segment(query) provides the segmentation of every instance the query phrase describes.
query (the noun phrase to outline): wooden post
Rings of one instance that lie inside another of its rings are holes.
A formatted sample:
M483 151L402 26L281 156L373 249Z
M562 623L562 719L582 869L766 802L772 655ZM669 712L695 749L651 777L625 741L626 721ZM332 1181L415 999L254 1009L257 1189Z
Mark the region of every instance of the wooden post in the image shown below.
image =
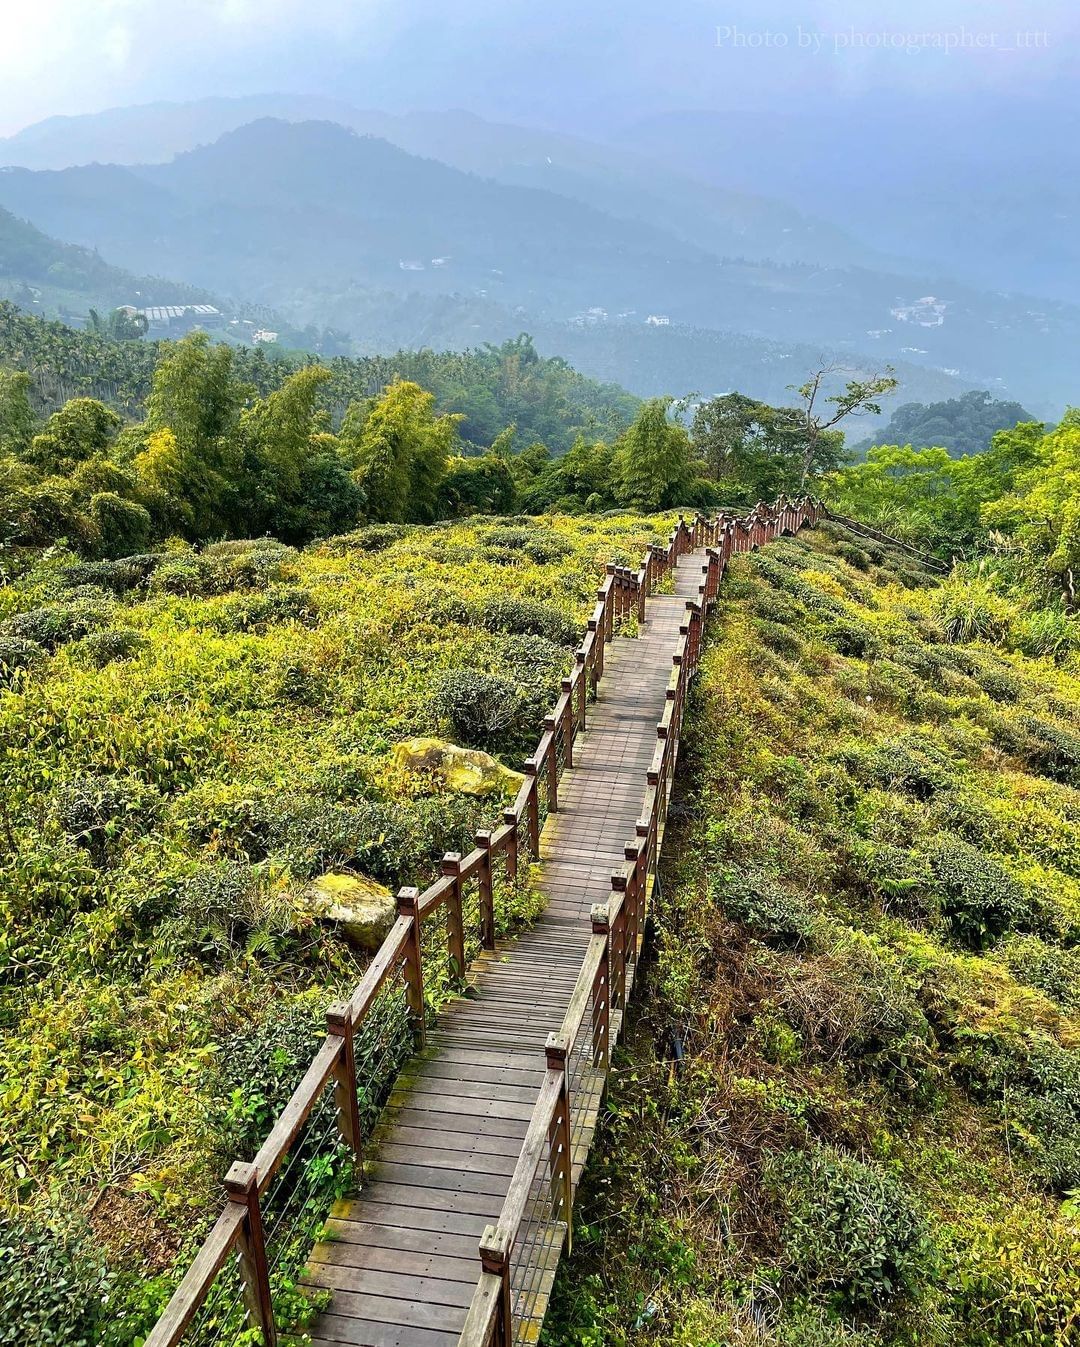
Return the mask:
M357 1165L363 1161L361 1124L358 1105L358 1095L354 1043L354 1027L348 1001L331 1004L326 1013L327 1032L342 1040L342 1048L333 1072L335 1083L335 1100L339 1130Z
M512 809L506 809L503 813L503 823L511 828L506 843L506 877L508 882L512 883L516 882L518 867L518 820L516 812Z
M224 1183L229 1200L245 1205L245 1215L239 1237L241 1275L245 1298L251 1318L261 1330L264 1347L276 1347L276 1335L269 1278L269 1272L259 1200L257 1174L254 1165L236 1161L225 1176Z
M513 1347L514 1335L513 1331L510 1274L510 1249L507 1234L500 1228L490 1225L485 1230L480 1243L479 1252L483 1271L499 1277L501 1289L495 1327L491 1340L491 1347Z
M442 875L453 878L453 883L447 902L447 935L448 949L454 980L461 981L464 977L466 965L463 913L462 886L460 877L461 859L460 853L450 852L444 855L440 867Z
M573 1201L570 1105L568 1086L567 1042L559 1035L551 1032L545 1045L548 1071L558 1071L561 1077L558 1101L549 1129L549 1163L552 1185L552 1214L556 1217L561 1200L562 1216L566 1224L566 1253L570 1254L572 1246L572 1205Z
M573 697L574 687L572 678L562 678L561 683L561 690L565 697L565 705L562 714L562 729L564 745L564 769L572 769L574 765L573 759L574 719Z
M544 718L545 735L550 735L550 740L543 766L545 770L547 793L548 810L552 813L558 812L558 783L557 722L553 715L549 715Z
M409 1011L418 1045L422 1049L426 1040L426 1024L420 934L420 920L418 904L420 890L415 887L403 887L398 891L397 898L398 915L411 918L410 931L404 954L404 973Z
M539 802L537 777L538 765L534 758L528 758L524 764L526 776L530 778L530 788L527 800L527 834L529 851L534 860L538 859L540 830L539 825Z
M606 603L605 642L612 641L615 615L615 589L616 585L615 576L616 568L613 563L608 563L605 568L608 579L608 583L598 592L598 596Z
M604 637L601 627L596 618L590 618L587 623L587 630L594 634L593 651L593 685L594 691L603 674L604 646Z
M490 830L479 830L474 837L475 845L484 852L478 875L480 926L480 934L481 944L484 949L491 950L495 948L495 916L493 891L492 834Z
M588 691L588 675L586 661L586 653L582 650L578 650L575 655L578 675L578 706L577 711L579 730L584 733L586 726L586 710Z
M592 1026L593 1066L607 1071L610 1063L610 1014L611 944L609 907L605 904L597 904L591 908L591 926L593 935L604 935L605 941L593 992Z
M635 826L635 832L641 848L640 879L638 898L639 918L639 928L644 931L647 912L648 886L652 847L652 830L653 818L638 820Z
M627 921L626 878L624 873L616 872L611 876L611 884L613 891L624 896L624 900L620 906L613 927L615 965L612 970L611 993L610 997L612 1009L624 1009L626 1003L627 939Z
M627 893L629 905L628 920L628 946L631 958L636 962L639 948L639 914L640 848L635 842L624 845L624 857L627 862L633 863L634 868L632 874L628 876Z

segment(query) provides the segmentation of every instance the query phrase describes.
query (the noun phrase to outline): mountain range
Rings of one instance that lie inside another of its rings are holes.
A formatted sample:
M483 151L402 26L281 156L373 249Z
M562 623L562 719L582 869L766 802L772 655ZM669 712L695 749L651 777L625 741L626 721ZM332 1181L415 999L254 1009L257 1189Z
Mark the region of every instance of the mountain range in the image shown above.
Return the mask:
M618 379L638 393L687 390L671 380L671 351L695 333L711 333L704 348L721 361L709 386L728 388L724 350L757 349L763 367L800 348L790 383L804 378L807 350L829 353L861 370L889 363L902 367L906 397L942 397L974 385L1021 398L1041 414L1054 415L1073 392L1071 350L1080 332L1080 310L1066 303L981 290L887 253L874 253L824 219L778 201L708 181L707 166L659 148L667 132L655 127L631 146L608 146L553 133L490 123L466 113L364 114L332 101L273 95L260 100L209 100L44 122L0 144L0 160L23 160L0 171L0 205L56 238L86 247L131 272L175 277L198 287L271 306L297 324L343 327L364 350L387 342L430 343L437 329L467 329L472 341L497 340L511 329L550 333L587 371ZM53 168L65 158L140 162L88 162ZM379 316L395 310L393 335ZM243 120L266 109L287 115Z

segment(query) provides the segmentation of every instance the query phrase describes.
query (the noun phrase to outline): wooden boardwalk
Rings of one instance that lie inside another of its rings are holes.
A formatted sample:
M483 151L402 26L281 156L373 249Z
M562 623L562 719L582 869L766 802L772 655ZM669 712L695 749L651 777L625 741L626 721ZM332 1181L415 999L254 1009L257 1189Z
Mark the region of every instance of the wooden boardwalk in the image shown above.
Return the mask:
M338 1205L309 1263L308 1281L331 1292L330 1304L309 1330L316 1347L456 1347L477 1282L479 1241L486 1227L498 1220L545 1074L544 1043L561 1025L591 937L590 909L610 896L612 870L624 862L623 844L632 838L639 817L687 599L698 599L703 552L682 555L674 573L674 594L650 596L646 619L636 639L617 638L608 646L598 700L589 710L587 733L574 745L574 764L559 784L559 813L550 815L541 836L539 886L547 898L544 914L523 936L482 957L472 970L469 992L443 1011L424 1051L408 1065L393 1093L372 1147L367 1181L359 1198ZM529 1316L538 1333L562 1239L539 1243ZM575 1184L585 1161L602 1092L598 1081L591 1106L575 1124L572 1151Z

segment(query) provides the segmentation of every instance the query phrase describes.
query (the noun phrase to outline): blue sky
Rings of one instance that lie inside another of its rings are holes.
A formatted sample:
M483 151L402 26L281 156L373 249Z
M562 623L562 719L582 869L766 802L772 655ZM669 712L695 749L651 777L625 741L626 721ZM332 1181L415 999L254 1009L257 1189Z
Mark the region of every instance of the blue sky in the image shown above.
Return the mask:
M461 106L489 116L591 132L616 129L642 115L671 109L770 106L884 91L917 98L986 91L1024 98L1059 88L1076 75L1080 14L1072 0L903 0L883 4L838 0L752 4L744 0L602 0L317 0L24 0L6 12L0 58L0 135L45 117L155 100L282 90L330 94L363 106L391 108Z

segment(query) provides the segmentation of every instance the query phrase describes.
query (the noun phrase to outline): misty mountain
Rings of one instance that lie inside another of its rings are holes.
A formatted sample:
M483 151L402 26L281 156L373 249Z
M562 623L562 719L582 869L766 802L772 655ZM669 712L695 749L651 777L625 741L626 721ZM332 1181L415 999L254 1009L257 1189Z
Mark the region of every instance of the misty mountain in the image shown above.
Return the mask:
M63 296L76 303L81 299L88 305L118 306L125 303L158 304L214 303L213 297L206 292L180 282L136 275L108 263L94 250L51 238L29 223L0 208L0 297L14 296L32 305L35 297L21 292L35 290L52 298Z
M220 293L242 295L282 311L294 322L340 326L364 336L354 295L371 289L427 299L446 295L491 302L514 315L519 329L554 323L643 327L648 337L667 324L846 353L863 365L902 361L950 372L963 383L1011 393L1038 409L1059 407L1072 390L1071 346L1080 332L1080 311L1065 305L983 293L931 276L917 279L869 268L811 266L723 257L649 223L612 214L551 191L496 182L327 123L288 123L264 118L164 164L136 166L94 165L56 171L0 171L0 203L53 235L91 247L133 271L176 276Z
M505 184L542 188L619 216L656 225L715 253L778 260L884 265L887 256L856 241L834 225L808 215L772 197L728 190L625 148L551 131L492 122L464 110L418 111L400 114L358 109L341 100L295 94L270 94L112 109L100 113L47 119L0 141L0 164L35 169L59 169L96 163L130 165L163 163L265 116L287 121L325 120L386 141L404 150Z
M798 107L717 112L670 112L636 122L618 137L618 143L732 192L778 192L805 211L843 220L846 230L882 252L933 259L950 274L975 285L1080 302L1080 106L1076 99L1034 95L1021 100L944 90L922 101L883 93Z

